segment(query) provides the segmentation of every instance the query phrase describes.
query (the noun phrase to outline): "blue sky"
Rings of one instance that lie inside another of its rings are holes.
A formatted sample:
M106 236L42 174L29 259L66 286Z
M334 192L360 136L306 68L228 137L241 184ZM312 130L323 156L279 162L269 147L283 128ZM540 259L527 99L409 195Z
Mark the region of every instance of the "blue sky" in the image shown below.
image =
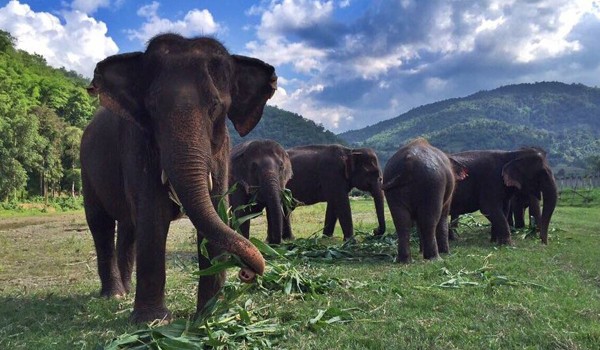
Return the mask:
M316 121L335 133L363 127L398 115L418 106L508 84L553 81L600 86L600 0L340 0L274 0L252 1L208 0L201 1L165 0L13 0L0 2L0 28L9 32L16 38L18 48L44 56L49 64L73 70L90 77L96 62L112 54L144 50L146 41L157 33L171 31L187 36L210 35L222 41L231 52L257 57L275 66L279 77L279 89L269 103Z

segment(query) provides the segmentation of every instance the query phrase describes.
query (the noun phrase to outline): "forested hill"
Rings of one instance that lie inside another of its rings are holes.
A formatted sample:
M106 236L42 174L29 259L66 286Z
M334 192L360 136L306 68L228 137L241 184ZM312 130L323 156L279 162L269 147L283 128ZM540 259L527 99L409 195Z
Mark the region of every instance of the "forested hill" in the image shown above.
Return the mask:
M247 140L258 139L271 139L276 141L286 148L302 145L315 144L347 143L329 131L324 129L324 127L295 113L290 112L271 106L266 106L262 118L255 128L247 135L243 138L239 136L231 124L228 125L230 132L232 143L234 145Z
M402 145L411 139L420 136L427 138L431 143L447 152L477 149L515 149L521 146L536 145L548 150L552 166L572 166L584 168L589 158L600 154L600 89L577 84L567 84L556 82L540 82L531 84L508 85L489 91L482 91L463 98L455 98L421 106L399 116L359 130L350 131L337 135L351 144L368 146L376 149L383 163Z
M73 72L49 67L42 56L30 54L15 48L15 40L9 33L0 30L0 202L15 201L33 195L56 195L63 193L79 192L81 184L79 150L82 131L90 120L98 105L97 100L89 96L86 91L89 81ZM276 140L286 147L318 143L344 143L330 131L301 116L268 105L258 126L243 139L263 138ZM242 140L230 124L232 142L237 143Z
M79 160L79 145L83 128L88 122L97 106L96 100L89 97L85 89L89 82L75 73L49 67L41 56L29 54L23 51L15 49L15 40L8 32L0 31L0 200L4 201L31 194L44 194L70 190L80 185Z

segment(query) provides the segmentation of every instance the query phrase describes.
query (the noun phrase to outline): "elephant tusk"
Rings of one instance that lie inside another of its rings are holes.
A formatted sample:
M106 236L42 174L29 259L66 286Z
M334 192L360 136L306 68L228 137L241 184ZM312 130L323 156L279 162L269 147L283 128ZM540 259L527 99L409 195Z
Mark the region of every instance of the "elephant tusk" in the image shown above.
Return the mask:
M163 169L161 175L161 181L163 185L167 183L168 182L168 178L166 173Z
M208 174L208 186L209 192L211 192L213 188L213 183L212 174L210 171Z
M164 185L168 184L169 188L169 194L168 192L169 199L179 206L181 211L184 212L183 207L179 198L172 185L168 179L168 177L165 171L163 170L162 169L161 177L161 181L163 185Z

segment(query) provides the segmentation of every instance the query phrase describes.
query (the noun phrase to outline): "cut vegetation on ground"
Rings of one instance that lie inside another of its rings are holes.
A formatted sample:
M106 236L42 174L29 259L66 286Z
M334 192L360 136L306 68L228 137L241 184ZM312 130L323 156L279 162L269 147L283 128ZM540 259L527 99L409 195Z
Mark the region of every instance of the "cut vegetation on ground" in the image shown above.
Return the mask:
M463 218L459 240L451 244L452 253L438 261L428 262L419 257L417 241L412 243L413 265L394 264L395 242L391 218L387 212L387 236L374 241L367 233L377 225L372 200L352 200L355 228L358 232L356 242L343 244L339 227L332 238L322 238L316 233L321 229L325 205L301 207L294 211L292 222L297 240L268 254L268 271L256 286L242 286L236 282L237 269L230 269L226 293L202 321L195 324L187 321L195 312L196 294L195 232L188 220L173 222L168 241L167 302L178 321L166 327L153 329L128 323L133 299L131 295L121 300L108 300L97 297L99 288L93 244L82 214L31 218L13 219L5 225L0 222L0 349L80 349L113 348L145 342L162 349L191 348L202 342L207 346L227 348L350 349L482 349L538 348L543 349L595 349L600 342L600 206L596 200L580 204L574 196L572 201L558 207L552 223L549 246L544 246L525 231L514 232L514 247L498 247L490 243L488 222L478 215ZM253 238L265 240L266 221L263 215L252 222Z

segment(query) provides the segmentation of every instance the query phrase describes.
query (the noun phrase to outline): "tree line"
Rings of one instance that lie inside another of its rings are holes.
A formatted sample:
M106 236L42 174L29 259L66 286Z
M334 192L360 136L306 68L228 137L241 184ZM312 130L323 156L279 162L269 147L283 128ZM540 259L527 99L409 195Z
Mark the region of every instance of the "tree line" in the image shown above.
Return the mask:
M8 32L0 31L0 200L4 201L22 199L30 195L55 196L61 193L74 194L80 190L81 183L80 176L79 147L82 133L98 105L97 100L90 97L84 89L90 82L74 72L49 67L42 56L15 49L16 40Z

